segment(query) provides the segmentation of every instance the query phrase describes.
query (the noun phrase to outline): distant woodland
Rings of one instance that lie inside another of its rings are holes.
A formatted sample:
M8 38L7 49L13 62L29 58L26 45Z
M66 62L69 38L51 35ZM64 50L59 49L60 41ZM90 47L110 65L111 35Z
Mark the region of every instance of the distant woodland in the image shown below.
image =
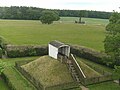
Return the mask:
M38 20L40 18L41 14L42 11L45 10L49 10L53 11L58 12L60 17L80 17L81 12L83 16L81 17L96 18L107 19L111 16L112 12L108 12L96 11L80 10L67 10L51 9L47 9L32 7L27 7L19 6L21 7L16 6L13 6L9 7L0 7L0 19L12 19L27 20Z

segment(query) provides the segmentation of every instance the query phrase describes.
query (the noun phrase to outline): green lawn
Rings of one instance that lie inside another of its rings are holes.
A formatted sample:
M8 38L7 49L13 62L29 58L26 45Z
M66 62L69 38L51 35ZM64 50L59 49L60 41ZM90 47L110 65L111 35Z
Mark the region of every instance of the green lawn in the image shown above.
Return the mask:
M114 70L110 68L96 63L89 60L77 57L78 62L79 60L83 62L88 65L93 66L102 70L107 70L105 71L111 72Z
M102 76L102 75L87 65L83 62L80 60L83 58L77 58L78 63L81 67L81 68L86 76L87 78L91 78L95 77Z
M85 21L86 24L97 25L105 25L109 23L109 20L107 19L103 19L89 18L82 18L82 21ZM60 21L62 21L64 23L74 23L76 19L78 22L79 18L80 17L61 17Z
M0 80L0 90L9 90L9 89L5 82L1 79Z
M88 86L89 89L92 90L120 90L120 85L117 84L111 81L110 82L106 82L98 84L96 84Z
M115 79L119 79L120 75L116 72L115 73L114 69L101 65L96 63L89 60L83 59L77 57L78 60L80 60L90 66L92 66L100 69L111 73L113 74L113 78Z
M4 67L14 66L16 61L31 60L33 60L39 57L40 56L35 56L37 57L27 57L15 58L10 58L4 59L0 59L0 63L3 63Z
M11 73L11 75L13 75L13 77L10 78L11 80L16 81L16 79L13 79L18 77L20 77L19 79L20 82L20 79L21 79L21 81L24 81L24 79L21 78L20 74L11 68L13 66L14 66L16 61L23 61L23 60L33 60L39 57L7 58L7 59L0 59L0 65L3 65L4 68L7 68L7 74L8 72ZM6 84L3 80L0 80L0 90L9 90L8 86ZM23 83L22 85L25 85L25 83ZM11 71L14 72L14 73L11 73ZM9 67L10 67L10 70ZM15 74L15 73L17 73ZM1 64L2 63L2 64ZM26 82L26 81L25 81Z
M19 73L15 67L6 67L3 72L7 78L10 85L12 85L15 89L16 90L36 90L36 88L25 78L20 74L22 73Z
M91 85L87 86L90 90L120 90L120 86L118 84L114 83L112 82L114 81L110 81L106 82L98 84ZM102 70L110 72L113 74L113 78L116 79L118 79L120 76L118 73L114 72L114 70L105 66L95 63L89 60L79 58L78 56L77 58L78 62L79 60L87 64L88 65L93 66Z
M103 47L103 43L105 36L105 23L106 25L108 20L104 19L98 19L84 18L85 20L88 24L84 25L76 24L73 22L74 23L65 23L67 18L67 20L68 22L75 21L73 20L77 17L70 18L68 17L64 17L60 19L62 19L63 23L56 23L49 25L44 25L39 22L40 21L28 20L0 20L0 36L2 36L8 43L12 44L16 44L20 45L25 44L31 44L46 45L52 40L59 40L66 43L79 45L83 45L88 47L93 48L97 50L104 50ZM95 23L97 24L94 24ZM99 24L101 25L98 25Z

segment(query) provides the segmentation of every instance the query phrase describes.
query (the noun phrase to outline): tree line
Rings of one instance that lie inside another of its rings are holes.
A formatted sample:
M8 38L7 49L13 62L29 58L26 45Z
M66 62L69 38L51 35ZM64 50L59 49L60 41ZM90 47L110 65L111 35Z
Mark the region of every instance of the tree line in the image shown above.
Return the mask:
M58 12L60 17L64 16L65 17L79 17L80 15L80 13L81 11L84 12L84 17L92 18L96 18L107 19L111 16L112 12L107 12L97 11L80 10L67 10L51 9L47 9L34 7L30 7L20 6L21 7L17 6L13 6L9 7L0 7L0 19L18 19L22 20L20 19L29 20L38 20L40 18L41 14L42 11L45 10L49 10L53 11Z

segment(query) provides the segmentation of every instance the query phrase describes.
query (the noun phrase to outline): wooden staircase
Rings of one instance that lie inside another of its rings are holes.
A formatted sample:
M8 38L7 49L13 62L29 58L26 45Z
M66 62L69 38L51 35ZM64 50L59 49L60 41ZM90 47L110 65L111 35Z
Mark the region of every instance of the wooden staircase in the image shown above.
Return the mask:
M70 71L73 78L76 82L80 83L80 79L79 75L78 75L76 70L75 70L74 66L70 61L70 59L68 65L69 71Z
M73 55L72 53L69 57L61 55L62 54L58 54L58 58L60 59L58 59L61 63L65 63L67 66L73 78L76 82L80 84L81 82L82 84L83 79L86 78L86 77L80 66L77 61Z
M76 82L80 84L84 84L84 80L86 77L84 73L81 68L81 67L78 63L74 56L73 55L72 53L68 59L67 57L67 66L73 78Z

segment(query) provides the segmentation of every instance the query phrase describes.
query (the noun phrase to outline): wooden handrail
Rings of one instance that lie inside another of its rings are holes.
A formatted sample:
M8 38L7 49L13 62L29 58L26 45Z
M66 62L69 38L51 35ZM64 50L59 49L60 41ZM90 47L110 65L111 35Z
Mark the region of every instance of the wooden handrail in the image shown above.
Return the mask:
M77 72L80 72L85 79L86 77L80 66L73 55L72 53L71 55L72 59L74 62L76 66L76 67L79 71Z

